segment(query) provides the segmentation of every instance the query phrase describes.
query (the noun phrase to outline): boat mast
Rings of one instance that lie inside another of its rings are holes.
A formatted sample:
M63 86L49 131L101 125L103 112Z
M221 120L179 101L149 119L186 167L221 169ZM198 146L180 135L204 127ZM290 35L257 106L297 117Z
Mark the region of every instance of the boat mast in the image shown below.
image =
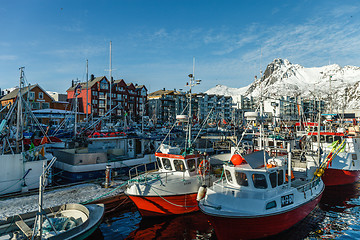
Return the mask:
M192 147L191 146L191 134L192 118L191 113L192 115L192 87L196 85L200 84L201 80L195 80L195 57L193 57L193 73L188 75L190 79L190 82L185 85L190 87L189 94L189 111L188 128L188 148ZM186 143L185 145L185 150L186 148Z
M88 94L89 90L88 87L88 60L86 60L86 121L88 124L88 105L89 107L88 98Z
M112 107L112 41L110 41L110 54L109 69L110 91L110 95L109 104L110 106L109 108L111 111ZM112 112L110 112L110 117L109 115L110 122L111 124L111 120Z
M318 124L317 133L318 137L317 139L318 151L317 149L318 164L320 164L320 159L321 155L320 150L321 146L320 148L320 132L321 116L321 100L319 97L318 110Z
M74 123L74 138L76 138L77 130L77 116L78 100L78 88L76 85L75 90L75 108ZM79 84L78 82L77 80L77 84Z
M20 73L19 90L17 98L18 98L17 120L16 129L17 129L16 134L16 151L17 153L25 151L24 150L24 148L22 140L23 126L23 122L22 117L23 119L22 110L22 95L21 97L22 92L22 88L24 84L24 73L23 71L24 67L20 67ZM20 143L21 140L21 151L19 145Z

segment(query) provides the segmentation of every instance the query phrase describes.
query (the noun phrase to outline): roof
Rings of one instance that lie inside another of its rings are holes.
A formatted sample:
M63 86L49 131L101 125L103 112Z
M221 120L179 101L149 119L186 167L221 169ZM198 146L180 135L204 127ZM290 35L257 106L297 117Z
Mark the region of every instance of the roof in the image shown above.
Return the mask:
M107 80L106 76L100 76L102 77L97 77L92 80L88 81L88 88L90 88L96 84L96 83L100 81L104 78ZM81 88L83 89L87 89L86 86L87 86L87 82L80 82L82 83L76 84L68 89L67 91L73 91L76 87L77 86L80 84Z
M16 88L16 89L1 98L1 101L6 100L8 100L16 98L19 92L19 88ZM31 90L38 85L36 83L35 85L31 85L24 88L23 87L21 91L22 93L20 94L24 95L27 92Z
M156 91L152 93L149 94L148 97L152 97L166 95L173 94L176 92L173 90L160 90Z

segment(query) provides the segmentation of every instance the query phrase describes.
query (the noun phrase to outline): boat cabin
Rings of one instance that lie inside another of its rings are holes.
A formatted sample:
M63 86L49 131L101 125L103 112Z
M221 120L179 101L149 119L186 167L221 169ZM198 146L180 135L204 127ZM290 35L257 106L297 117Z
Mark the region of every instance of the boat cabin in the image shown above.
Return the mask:
M159 166L159 170L163 172L171 172L175 174L178 173L183 174L186 176L192 176L198 174L199 174L199 166L202 162L205 159L203 155L198 154L182 156L182 155L167 154L159 153L155 153L157 164Z
M224 168L224 175L228 184L232 186L240 188L242 190L267 190L274 189L278 187L282 187L283 185L287 183L286 172L284 167L274 167L266 169L265 168L259 169L251 169L251 167L236 167L225 165Z

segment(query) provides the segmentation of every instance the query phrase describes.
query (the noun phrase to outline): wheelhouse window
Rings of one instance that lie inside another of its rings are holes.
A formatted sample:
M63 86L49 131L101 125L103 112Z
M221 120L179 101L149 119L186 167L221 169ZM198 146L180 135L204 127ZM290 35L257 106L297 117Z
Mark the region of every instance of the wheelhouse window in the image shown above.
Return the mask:
M266 178L264 174L254 174L253 173L252 178L254 185L255 188L264 189L268 188L267 187L267 183Z
M275 188L277 185L277 174L279 173L275 172L271 172L269 175L269 177L272 188Z
M158 168L162 168L160 158L158 157L156 157L156 163L158 167Z
M189 159L188 161L187 159L187 164L190 172L194 172L196 169L196 163L195 159Z
M247 175L245 173L241 172L235 172L235 176L237 183L241 186L248 186L248 182Z
M282 185L284 181L284 171L283 170L279 170L278 173L278 185Z
M225 174L228 181L228 182L232 183L233 182L231 174L229 170L225 170Z
M169 159L165 158L163 158L162 161L164 169L168 170L172 170L171 164Z
M173 161L174 165L176 171L180 171L184 172L185 170L184 162L181 160L175 160Z

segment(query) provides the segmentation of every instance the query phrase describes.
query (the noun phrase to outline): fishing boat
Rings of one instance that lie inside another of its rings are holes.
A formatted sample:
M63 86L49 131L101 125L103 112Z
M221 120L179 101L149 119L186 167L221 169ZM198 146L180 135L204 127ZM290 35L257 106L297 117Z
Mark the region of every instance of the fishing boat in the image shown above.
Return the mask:
M187 125L188 132L184 148L164 144L164 142L170 134L171 129L160 146L155 153L156 161L156 171L146 171L140 175L138 170L141 165L129 170L129 174L130 180L125 192L135 204L143 217L152 216L161 216L177 214L183 214L199 210L197 202L197 195L200 188L204 185L210 186L214 180L213 176L209 174L210 168L210 163L204 154L201 154L193 149L193 143L191 137L191 108L191 87L200 82L195 81L194 74L189 74L190 80L189 109L189 115L178 115L173 126L180 124Z
M74 204L66 204L61 206L44 209L44 213L46 214L46 219L42 225L42 235L41 239L84 239L91 235L98 227L101 223L104 211L104 207L103 204L92 204L88 205ZM33 229L35 225L35 220L38 213L36 210L35 212L27 213L9 217L5 220L0 222L0 239L31 239L33 235Z
M360 136L357 134L347 134L343 132L331 132L323 131L319 133L315 132L309 132L302 144L310 144L311 151L307 151L306 158L307 162L313 162L312 166L320 166L321 170L317 172L322 178L326 186L334 186L354 183L359 180L360 174ZM319 152L322 154L318 157ZM320 158L320 162L316 160ZM321 138L318 140L318 135Z
M20 81L17 98L8 110L5 118L1 120L0 127L0 195L8 194L17 192L26 191L37 188L39 185L39 176L40 176L43 164L44 164L51 160L52 155L46 151L46 146L42 145L32 148L26 148L23 140L23 136L25 120L25 114L31 115L31 110L23 96L24 94L28 94L27 89L23 86L25 85L23 68L20 68ZM39 125L40 125L35 117L34 121Z
M277 234L291 227L303 219L313 210L320 200L324 189L324 185L320 177L316 177L309 179L304 176L293 178L287 176L291 171L291 154L287 157L276 157L271 158L265 151L259 151L243 156L234 149L228 163L223 165L223 174L220 180L214 182L212 187L208 188L204 198L199 201L199 207L202 212L209 216L209 220L214 227L218 239L250 239L266 237Z
M135 204L143 217L148 216L160 216L178 214L182 214L200 210L196 201L199 188L203 185L212 185L213 177L208 174L210 167L209 161L201 154L197 152L189 152L181 151L179 148L162 145L159 151L155 153L156 160L158 170L154 171L147 171L141 175L136 174L140 166L135 167L129 171L130 176L130 180L125 192Z
M57 158L53 158L50 163L43 166L39 181L39 196L38 211L18 215L9 217L5 220L0 222L0 239L84 239L92 234L101 223L104 212L104 204L93 204L85 206L80 204L67 204L57 207L43 209L43 194L47 177L52 166Z
M105 170L107 166L111 167L112 171L115 176L126 176L128 172L132 167L143 164L156 162L154 154L150 154L149 147L153 143L149 139L130 137L123 134L109 133L111 134L96 135L96 134L82 141L83 146L76 146L73 144L67 144L68 148L62 149L54 150L54 154L58 159L54 166L54 170L57 175L57 181L64 183L80 182L83 181L92 180L105 177Z

